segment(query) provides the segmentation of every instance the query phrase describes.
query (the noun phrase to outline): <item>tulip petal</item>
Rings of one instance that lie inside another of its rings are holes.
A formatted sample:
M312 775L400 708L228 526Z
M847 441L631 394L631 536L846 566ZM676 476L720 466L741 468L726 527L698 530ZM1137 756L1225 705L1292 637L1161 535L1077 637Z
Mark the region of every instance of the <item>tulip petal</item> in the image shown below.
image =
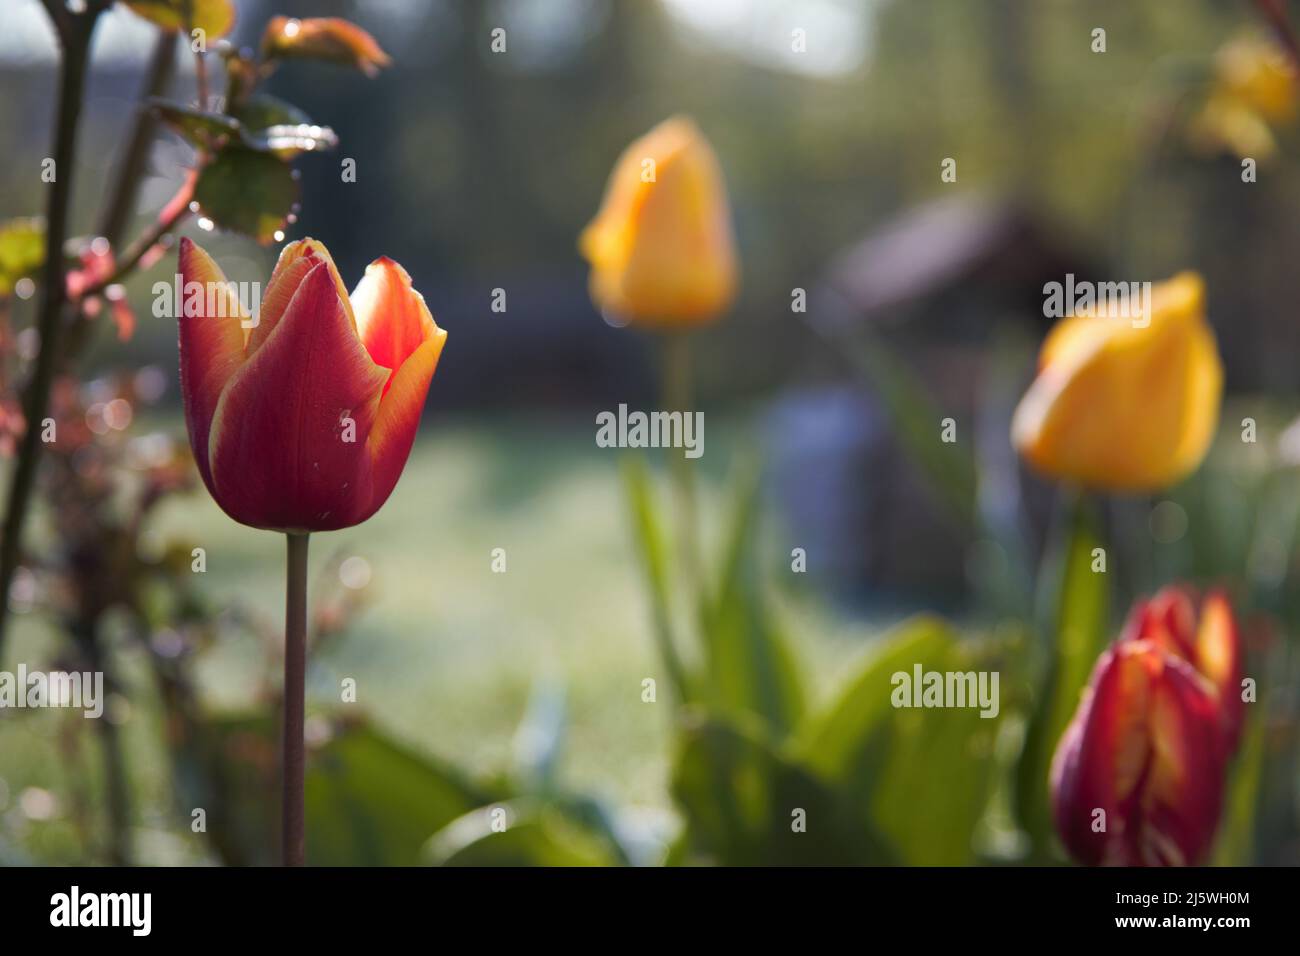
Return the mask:
M430 383L446 338L446 332L438 329L436 334L421 344L391 377L369 437L369 450L372 460L373 502L366 518L378 510L390 495L409 457Z
M1218 747L1215 704L1206 682L1184 661L1163 651L1155 642L1138 640L1116 644L1100 657L1079 708L1058 747L1052 766L1053 809L1061 839L1075 858L1090 865L1175 865L1198 863L1209 849L1221 809L1222 763Z
M178 322L181 389L189 434L197 439L193 443L197 467L210 492L213 487L207 445L211 424L223 390L234 373L243 363L245 331L241 322L248 317L221 269L204 250L187 238L181 238L179 253L179 270L182 277L182 307Z
M229 382L212 423L210 454L216 499L235 520L256 527L278 530L327 530L354 525L372 501L371 461L367 444L388 372L374 363L361 345L329 261L320 262L310 270L264 343Z
M285 248L268 282L256 320L258 324L252 329L245 347L245 355L251 355L257 351L276 327L305 277L317 265L323 261L309 249L302 251L295 249L301 243L295 243Z
M1232 753L1237 746L1244 714L1244 704L1241 694L1241 653L1239 633L1231 606L1224 593L1216 591L1206 596L1201 609L1200 626L1196 631L1194 655L1192 661L1198 672L1205 676L1217 691L1225 755Z
M267 286L258 317L258 322L249 339L246 352L250 355L259 348L275 327L300 283L312 266L323 261L328 268L348 318L354 328L356 327L355 314L341 277L333 260L323 243L309 237L287 244L282 250Z
M422 296L413 289L409 274L393 260L382 257L370 264L351 297L357 318L359 335L370 356L377 364L393 371L390 386L397 372L421 345L440 333Z

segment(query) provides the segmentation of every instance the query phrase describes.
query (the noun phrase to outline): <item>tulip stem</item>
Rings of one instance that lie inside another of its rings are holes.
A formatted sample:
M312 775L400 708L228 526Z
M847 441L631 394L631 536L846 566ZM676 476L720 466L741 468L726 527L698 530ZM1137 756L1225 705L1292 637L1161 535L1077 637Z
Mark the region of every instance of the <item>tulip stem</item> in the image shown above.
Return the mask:
M684 448L669 450L673 473L678 529L678 546L684 577L688 587L697 589L697 596L703 593L702 565L699 542L695 485L691 465ZM666 334L664 347L662 398L669 412L677 411L686 417L692 400L689 332L671 332Z
M305 693L307 566L309 535L305 533L287 533L287 554L286 618L284 663L282 765L282 861L284 866L303 866L305 857L304 812L305 756Z

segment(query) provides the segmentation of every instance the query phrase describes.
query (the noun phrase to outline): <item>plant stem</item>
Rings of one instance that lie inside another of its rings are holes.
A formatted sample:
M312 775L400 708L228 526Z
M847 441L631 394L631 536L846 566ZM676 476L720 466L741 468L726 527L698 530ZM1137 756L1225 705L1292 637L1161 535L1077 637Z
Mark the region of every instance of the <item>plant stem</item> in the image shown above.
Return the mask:
M691 463L684 448L669 450L673 475L678 529L677 542L684 577L688 590L697 600L703 593L702 563L698 530L695 486ZM679 411L683 416L690 414L689 408L692 398L689 332L670 332L665 334L663 362L663 380L661 397L668 412Z
M135 268L152 247L165 238L190 212L189 206L196 180L192 176L187 178L156 220L122 252L120 259L115 263L112 273L103 279L86 287L80 296L81 300L100 294L109 286L124 280Z
M103 5L96 4L80 15L55 19L62 47L53 145L54 177L47 200L45 253L38 311L39 352L23 404L25 428L8 492L0 541L0 649L2 653L9 608L9 591L21 556L21 536L31 500L41 448L41 421L46 417L56 364L66 295L63 247L66 240L79 119L83 101L91 37Z
M1300 72L1300 43L1288 19L1285 6L1282 0L1254 0L1254 5L1262 16L1267 21L1290 60L1294 69Z
M304 814L305 753L304 723L305 707L307 564L309 536L305 533L287 533L287 554L286 619L284 663L282 763L282 862L284 866L303 866L305 857Z
M114 179L99 227L100 234L107 238L115 254L134 208L157 122L148 106L149 100L163 93L172 74L176 58L177 38L174 32L160 29L152 52L132 129Z

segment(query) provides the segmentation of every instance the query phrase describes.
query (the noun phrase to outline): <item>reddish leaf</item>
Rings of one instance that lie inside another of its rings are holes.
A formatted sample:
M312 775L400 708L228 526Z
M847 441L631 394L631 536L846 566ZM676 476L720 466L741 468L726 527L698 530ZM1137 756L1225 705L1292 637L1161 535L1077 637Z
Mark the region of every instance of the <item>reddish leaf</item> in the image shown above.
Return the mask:
M299 19L277 16L269 22L262 39L262 56L268 60L295 58L316 59L351 66L372 77L391 60L370 34L349 21L339 18L315 18Z

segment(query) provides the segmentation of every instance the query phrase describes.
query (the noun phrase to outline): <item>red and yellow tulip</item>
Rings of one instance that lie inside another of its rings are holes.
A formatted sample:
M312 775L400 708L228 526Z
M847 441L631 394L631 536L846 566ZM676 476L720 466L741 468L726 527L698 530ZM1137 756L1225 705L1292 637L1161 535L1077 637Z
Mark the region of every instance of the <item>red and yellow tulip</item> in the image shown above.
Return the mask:
M1226 769L1236 747L1242 716L1239 638L1231 606L1220 592L1211 593L1198 605L1189 591L1171 587L1134 607L1119 640L1100 657L1074 716L1057 747L1051 770L1054 818L1063 843L1074 858L1089 865L1189 865L1201 862L1209 851L1220 816Z
M445 338L404 269L386 257L374 261L350 298L329 253L321 243L306 238L285 247L267 286L255 325L230 290L211 315L212 295L195 296L179 322L181 387L191 445L203 481L218 504L234 520L253 527L298 533L339 529L363 522L379 509L391 494L411 450L423 405ZM183 238L180 250L180 272L187 288L226 290L225 275L203 249Z

